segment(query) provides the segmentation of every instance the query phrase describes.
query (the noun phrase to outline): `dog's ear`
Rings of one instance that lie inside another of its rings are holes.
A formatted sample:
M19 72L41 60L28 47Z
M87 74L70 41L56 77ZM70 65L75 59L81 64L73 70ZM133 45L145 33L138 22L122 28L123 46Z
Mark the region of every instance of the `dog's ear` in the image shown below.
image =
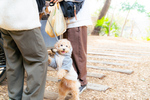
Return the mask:
M69 48L71 49L72 47L71 43L72 42L68 41L67 40Z

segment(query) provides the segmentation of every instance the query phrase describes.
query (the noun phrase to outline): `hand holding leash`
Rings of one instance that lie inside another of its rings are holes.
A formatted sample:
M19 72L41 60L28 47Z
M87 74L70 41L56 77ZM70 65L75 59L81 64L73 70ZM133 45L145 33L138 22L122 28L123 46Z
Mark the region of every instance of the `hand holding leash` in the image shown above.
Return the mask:
M50 4L48 5L53 6L54 6L54 4L59 0L50 0Z

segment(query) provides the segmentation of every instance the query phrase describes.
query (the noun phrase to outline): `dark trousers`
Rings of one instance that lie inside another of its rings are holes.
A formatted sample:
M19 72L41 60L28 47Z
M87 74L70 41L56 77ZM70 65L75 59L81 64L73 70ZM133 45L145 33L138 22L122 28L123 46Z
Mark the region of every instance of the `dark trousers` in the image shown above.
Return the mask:
M73 66L76 71L78 74L78 78L81 84L82 85L86 85L87 83L87 78L86 80L87 74L86 64L87 62L87 28L86 26L82 26L82 27L71 28L67 29L68 30L64 33L63 38L67 38L71 43L73 48L72 56L73 62Z
M4 43L4 47L6 58L6 65L7 71L6 69L7 75L8 89L8 93L9 97L13 100L43 100L44 93L46 80L47 66L48 56L45 44L41 34L41 32L39 28L35 28L35 29L20 31L10 31L2 29L0 29L3 33L2 35ZM23 93L24 83L24 73L26 70L27 76L26 82L27 86Z

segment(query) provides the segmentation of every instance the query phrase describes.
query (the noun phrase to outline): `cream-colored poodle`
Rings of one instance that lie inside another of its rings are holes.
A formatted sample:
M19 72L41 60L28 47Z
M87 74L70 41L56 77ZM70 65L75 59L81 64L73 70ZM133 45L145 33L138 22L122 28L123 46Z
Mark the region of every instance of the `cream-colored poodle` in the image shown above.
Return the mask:
M79 88L80 84L78 80L77 81L77 77L78 77L76 72L73 67L72 62L71 55L72 51L72 47L70 41L69 41L66 39L62 39L58 41L55 45L55 49L57 49L57 51L55 55L54 54L54 58L51 58L49 55L48 63L49 61L49 66L53 67L58 69L58 73L57 74L58 79L62 79L61 80L59 83L58 90L59 88L59 98L58 96L57 100L64 100L68 93L71 93L72 95L72 99L75 100L79 100ZM52 51L48 51L49 53Z

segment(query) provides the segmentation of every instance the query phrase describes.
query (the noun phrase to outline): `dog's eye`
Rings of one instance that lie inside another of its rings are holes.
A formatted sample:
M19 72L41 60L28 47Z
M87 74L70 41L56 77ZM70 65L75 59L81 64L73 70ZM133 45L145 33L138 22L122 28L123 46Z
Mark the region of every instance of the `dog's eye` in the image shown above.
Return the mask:
M63 46L62 43L61 46Z
M68 47L67 44L66 47Z

